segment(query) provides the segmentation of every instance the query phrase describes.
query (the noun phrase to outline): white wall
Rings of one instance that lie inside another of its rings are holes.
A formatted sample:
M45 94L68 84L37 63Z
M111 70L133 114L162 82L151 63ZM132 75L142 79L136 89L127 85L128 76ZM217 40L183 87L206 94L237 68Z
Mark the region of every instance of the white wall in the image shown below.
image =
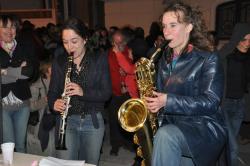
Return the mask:
M149 28L151 24L151 22L158 20L160 15L165 7L162 4L162 0L118 0L116 1L109 1L105 2L105 24L107 28L114 25L120 27L126 25L139 26L143 27L146 33L148 33Z
M105 3L105 24L107 28L114 25L120 27L126 25L140 26L144 28L146 34L147 34L152 21L158 21L160 16L164 9L163 0L107 0ZM220 4L230 0L182 0L194 6L199 6L204 15L204 18L209 30L215 30L215 25L216 7Z

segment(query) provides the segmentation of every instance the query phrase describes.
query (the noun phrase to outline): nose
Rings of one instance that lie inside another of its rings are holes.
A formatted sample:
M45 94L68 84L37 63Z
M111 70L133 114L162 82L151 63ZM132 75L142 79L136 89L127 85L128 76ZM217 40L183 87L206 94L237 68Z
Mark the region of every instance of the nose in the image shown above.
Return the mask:
M70 43L69 42L66 46L66 50L69 52L73 52L73 45Z
M165 28L164 26L163 31L165 37L169 35L170 33L170 29L166 27Z

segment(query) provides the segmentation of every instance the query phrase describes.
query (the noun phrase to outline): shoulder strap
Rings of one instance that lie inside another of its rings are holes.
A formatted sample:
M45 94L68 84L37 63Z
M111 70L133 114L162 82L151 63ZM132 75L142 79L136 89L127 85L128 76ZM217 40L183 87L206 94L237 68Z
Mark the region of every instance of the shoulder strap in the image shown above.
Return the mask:
M47 94L47 88L42 77L41 76L41 81L43 85L45 90L45 94Z
M47 88L42 77L41 76L41 81L44 87L45 94L47 94L48 93ZM48 114L49 109L48 105L47 105L44 111L44 114Z

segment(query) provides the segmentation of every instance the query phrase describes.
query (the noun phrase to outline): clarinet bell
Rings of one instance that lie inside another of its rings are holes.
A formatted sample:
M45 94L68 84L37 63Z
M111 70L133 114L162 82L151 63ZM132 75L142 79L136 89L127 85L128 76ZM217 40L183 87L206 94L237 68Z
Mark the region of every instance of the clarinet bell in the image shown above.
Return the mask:
M59 137L58 142L56 148L56 150L67 150L66 145L65 138L65 134L60 134Z

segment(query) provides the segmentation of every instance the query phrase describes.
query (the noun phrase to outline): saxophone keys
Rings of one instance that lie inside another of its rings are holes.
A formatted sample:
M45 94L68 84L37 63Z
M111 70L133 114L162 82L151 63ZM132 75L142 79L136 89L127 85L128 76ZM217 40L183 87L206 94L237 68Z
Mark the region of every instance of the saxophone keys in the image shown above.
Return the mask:
M141 162L141 166L146 166L144 158Z
M139 140L136 134L134 134L133 138L133 142L137 145L139 145Z
M142 147L140 145L137 149L137 153L136 151L137 156L141 157L142 159L143 157Z

